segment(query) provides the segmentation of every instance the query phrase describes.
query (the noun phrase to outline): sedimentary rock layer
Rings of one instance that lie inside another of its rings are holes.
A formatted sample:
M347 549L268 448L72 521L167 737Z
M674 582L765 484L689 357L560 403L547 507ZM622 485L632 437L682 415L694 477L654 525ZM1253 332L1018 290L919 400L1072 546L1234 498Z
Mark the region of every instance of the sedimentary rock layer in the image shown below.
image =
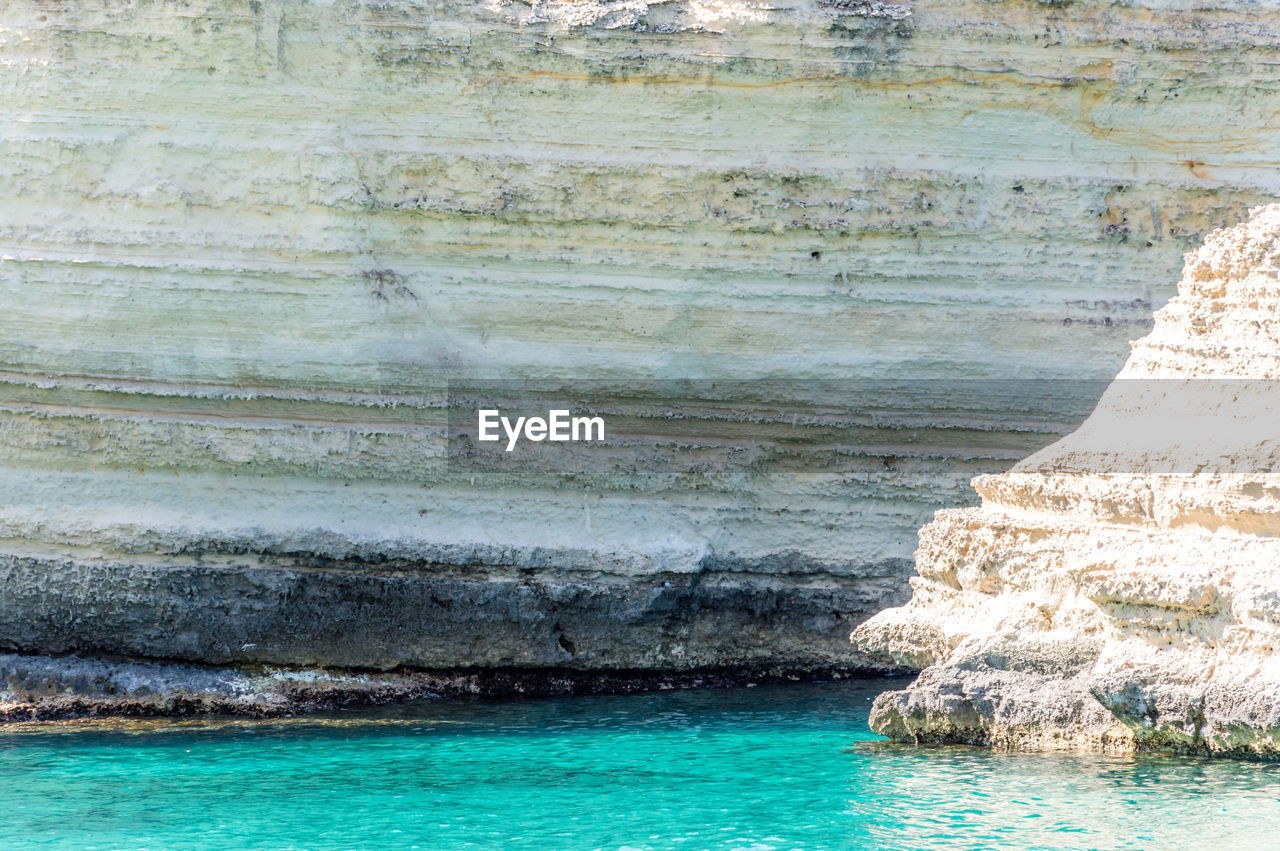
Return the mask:
M852 408L813 394L812 378L1110 378L1188 246L1278 189L1275 110L1280 14L1233 3L1192 11L1161 3L692 3L196 2L2 1L0 13L0 528L5 544L0 646L27 652L111 653L205 662L368 665L554 664L583 668L870 664L843 639L866 614L904 599L914 532L938 507L969 502L968 479L1003 468L1078 424L1094 400L1087 392L952 391ZM692 443L717 457L658 473L585 459L575 467L468 470L447 457L448 384L483 378L626 379L779 378L796 382L767 401L744 393L677 399L606 394L591 403L621 410L655 454Z
M1280 340L1280 204L1257 209L1248 223L1213 234L1188 260L1177 297L1157 313L1154 330L1135 344L1128 362L1081 429L1002 474L975 479L981 507L943 511L921 532L913 599L907 606L882 613L854 632L859 645L926 669L910 688L878 698L871 717L874 728L902 740L975 743L1027 747L1162 750L1280 756L1280 617Z
M267 666L224 667L95 658L35 656L0 653L0 722L45 722L53 720L207 714L264 717L357 706L449 697L534 697L577 694L621 694L647 690L794 681L794 675L764 675L745 678L742 669L715 669L663 673L645 669L585 671L478 666L464 669L378 672ZM825 679L842 679L841 670L820 672Z

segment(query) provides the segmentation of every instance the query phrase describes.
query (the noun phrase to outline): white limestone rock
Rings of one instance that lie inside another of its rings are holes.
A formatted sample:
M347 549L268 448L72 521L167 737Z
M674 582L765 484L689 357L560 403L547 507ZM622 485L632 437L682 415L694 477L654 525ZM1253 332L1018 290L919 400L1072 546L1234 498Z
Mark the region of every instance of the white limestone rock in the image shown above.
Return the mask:
M846 639L862 617L904 600L916 530L940 507L971 503L970 478L1007 467L1080 422L1097 393L1044 403L1006 379L1112 376L1194 240L1280 191L1274 72L1280 65L1280 11L1256 2L1027 3L980 0L678 0L473 0L0 0L0 649L232 664L613 669L848 669L869 663ZM665 459L674 445L696 446L706 459L662 473L628 461L475 472L447 459L447 386L476 378L566 378L618 381L619 393L594 398L632 425L638 452ZM814 398L815 379L996 378L998 393L954 389L906 406L884 398L855 412L841 395ZM633 378L747 380L714 400L634 394ZM791 391L761 400L761 378Z
M920 534L913 599L906 606L881 613L854 632L855 643L925 669L913 686L878 698L871 717L874 729L899 740L976 743L1021 748L1165 749L1222 754L1280 755L1280 334L1280 204L1254 210L1249 222L1210 234L1203 247L1188 256L1178 295L1158 313L1152 333L1134 344L1129 360L1082 428L1004 473L975 479L981 507L942 511Z

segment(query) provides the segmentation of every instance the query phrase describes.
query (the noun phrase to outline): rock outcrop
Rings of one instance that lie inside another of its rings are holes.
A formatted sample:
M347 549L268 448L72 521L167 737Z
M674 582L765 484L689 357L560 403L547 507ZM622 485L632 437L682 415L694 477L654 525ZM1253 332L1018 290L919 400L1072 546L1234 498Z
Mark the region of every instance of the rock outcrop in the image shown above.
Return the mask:
M1009 379L1111 378L1130 339L1167 297L1178 258L1198 237L1279 192L1273 70L1280 65L1280 13L1245 3L1102 2L634 0L337 0L0 0L0 650L203 665L652 672L849 670L877 664L846 638L871 613L905 601L916 530L940 507L971 503L970 478L1002 470L1079 424L1102 390L1085 381L1023 387ZM588 401L627 422L630 457L564 454L563 464L475 467L450 458L450 389L478 379L566 379L613 382ZM818 379L891 379L856 405ZM680 391L638 391L634 379L710 379Z
M1020 748L1166 749L1217 754L1280 755L1280 205L1258 208L1247 223L1211 234L1202 248L1188 256L1178 296L1157 313L1153 332L1136 343L1124 368L1079 430L1001 474L976 478L981 507L943 511L921 531L913 598L907 606L883 612L853 633L858 645L925 669L910 688L879 697L872 716L873 728L900 741L977 743Z

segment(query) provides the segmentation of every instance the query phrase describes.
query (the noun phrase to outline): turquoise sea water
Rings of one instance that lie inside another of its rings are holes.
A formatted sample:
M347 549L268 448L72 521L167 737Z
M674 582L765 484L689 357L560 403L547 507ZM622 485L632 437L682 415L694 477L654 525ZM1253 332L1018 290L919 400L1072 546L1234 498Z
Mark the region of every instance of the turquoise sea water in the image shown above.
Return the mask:
M870 701L886 681L535 700L427 702L391 710L349 712L272 722L149 723L115 728L0 730L0 848L115 849L737 849L1280 848L1280 765L1176 759L995 754L967 748L919 749L882 743L865 728Z

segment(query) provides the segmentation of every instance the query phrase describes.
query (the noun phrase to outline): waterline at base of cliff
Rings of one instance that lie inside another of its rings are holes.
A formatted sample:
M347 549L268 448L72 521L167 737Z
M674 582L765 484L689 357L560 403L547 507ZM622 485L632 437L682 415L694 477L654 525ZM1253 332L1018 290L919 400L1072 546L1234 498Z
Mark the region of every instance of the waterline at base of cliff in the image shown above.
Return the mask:
M42 722L75 719L110 719L205 716L212 715L267 718L346 708L402 704L418 700L448 698L509 698L619 694L680 689L862 680L884 675L886 671L847 667L816 668L802 663L759 666L723 666L676 670L577 670L565 668L473 667L435 670L411 669L380 671L271 666L214 667L183 663L67 656L57 657L0 653L0 723Z

